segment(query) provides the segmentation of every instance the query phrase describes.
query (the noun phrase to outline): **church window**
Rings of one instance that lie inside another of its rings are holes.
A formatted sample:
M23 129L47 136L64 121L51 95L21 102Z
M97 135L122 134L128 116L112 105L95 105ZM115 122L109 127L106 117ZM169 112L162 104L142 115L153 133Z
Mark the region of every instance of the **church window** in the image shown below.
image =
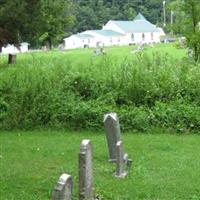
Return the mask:
M143 42L145 39L145 35L146 34L142 33L142 38Z
M154 35L152 31L151 36L151 40L155 39L154 38Z
M131 36L132 41L134 41L135 37L133 33Z

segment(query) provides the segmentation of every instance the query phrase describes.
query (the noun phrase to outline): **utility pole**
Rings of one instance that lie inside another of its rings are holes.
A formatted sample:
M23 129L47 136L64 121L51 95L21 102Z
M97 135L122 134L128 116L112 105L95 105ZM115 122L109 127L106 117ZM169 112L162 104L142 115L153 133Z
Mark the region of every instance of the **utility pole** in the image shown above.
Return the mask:
M166 1L163 1L163 17L164 23L163 21L163 26L166 27Z
M174 16L174 11L171 10L171 33L173 36L173 30Z
M174 11L171 10L171 25L173 25L174 19Z

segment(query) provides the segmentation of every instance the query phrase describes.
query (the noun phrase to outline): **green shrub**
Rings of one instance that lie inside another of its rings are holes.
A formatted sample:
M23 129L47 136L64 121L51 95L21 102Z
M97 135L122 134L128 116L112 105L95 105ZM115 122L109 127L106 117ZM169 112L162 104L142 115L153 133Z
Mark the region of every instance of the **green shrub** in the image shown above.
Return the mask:
M0 129L6 129L19 128L32 129L39 127L50 127L80 129L102 129L103 114L107 112L117 112L120 117L121 125L123 130L136 130L145 131L152 127L164 127L176 129L180 131L189 130L199 130L200 126L200 66L196 64L186 60L184 62L178 61L167 54L163 55L156 53L150 56L144 53L139 55L133 59L126 58L123 62L115 61L106 56L102 57L97 63L91 61L89 65L72 66L69 62L62 63L57 59L52 58L51 62L34 58L31 62L25 61L20 65L2 70L0 74Z

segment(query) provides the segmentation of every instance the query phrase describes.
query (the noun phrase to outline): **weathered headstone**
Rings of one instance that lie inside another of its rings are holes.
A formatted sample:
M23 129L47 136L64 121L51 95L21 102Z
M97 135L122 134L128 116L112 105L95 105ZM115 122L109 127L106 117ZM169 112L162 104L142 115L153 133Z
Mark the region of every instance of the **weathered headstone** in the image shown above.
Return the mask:
M108 145L110 159L108 160L111 162L115 162L116 160L116 143L121 140L121 136L119 120L116 113L109 113L104 115L104 124L106 132L106 136Z
M94 200L94 194L93 177L92 158L93 154L92 145L90 140L83 140L80 147L79 162L79 200Z
M16 64L16 54L9 54L8 57L8 64Z
M125 166L126 162L128 159L128 155L126 154L124 154L123 142L122 141L118 141L116 145L116 167L117 165L116 169L116 173L115 176L121 178L123 178L127 176L127 171L125 171Z
M73 183L72 178L70 175L66 174L62 174L59 179L56 186L55 186L53 194L52 200L72 200Z

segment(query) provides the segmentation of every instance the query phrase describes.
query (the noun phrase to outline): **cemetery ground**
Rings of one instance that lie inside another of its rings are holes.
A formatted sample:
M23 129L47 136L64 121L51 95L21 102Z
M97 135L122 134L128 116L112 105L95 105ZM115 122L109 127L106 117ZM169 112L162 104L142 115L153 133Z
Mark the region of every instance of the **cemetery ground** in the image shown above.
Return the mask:
M25 132L21 131L5 132L1 132L0 137L0 193L1 199L8 200L50 200L53 189L59 177L62 173L67 173L73 175L74 187L74 200L78 199L78 155L81 139L91 139L94 151L93 167L94 171L95 193L106 200L135 200L133 199L150 200L156 199L163 200L200 200L200 181L199 177L200 161L200 136L193 134L177 135L170 132L159 130L151 131L146 134L136 133L138 134L127 133L123 134L125 149L133 159L133 166L127 178L122 180L114 177L115 165L108 162L108 150L104 132L78 132L56 131L29 131Z
M149 47L139 54L131 53L137 46L105 48L106 55L96 56L91 49L86 49L66 51L34 52L18 55L16 65L7 65L7 56L0 56L0 192L0 199L7 200L46 200L51 198L53 189L61 173L67 173L73 176L75 186L74 199L78 200L78 156L81 140L90 139L94 148L94 169L95 193L106 200L129 200L140 199L153 200L157 199L162 200L200 200L200 181L199 177L200 159L200 139L199 135L200 125L200 66L187 58L187 50L178 48L173 44L158 44L153 48ZM122 129L124 146L125 150L133 160L133 166L126 179L120 180L114 177L115 165L108 162L108 153L105 135L102 131L103 124L102 119L106 112L117 112L120 117L120 124ZM58 130L74 130L78 132ZM82 132L89 129L91 132ZM38 127L40 131L36 131Z
M93 50L94 49L80 49L61 51L56 50L50 51L39 51L31 52L23 54L19 54L17 57L17 67L24 66L24 65L29 66L44 66L48 65L50 67L56 66L60 66L64 64L71 64L76 67L86 67L90 64L96 64L100 62L105 59L105 57L111 61L116 61L116 59L120 61L124 61L124 60L133 58L137 54L131 53L131 52L138 48L135 46L123 46L121 47L105 47L106 56L95 56ZM145 50L150 55L153 53L157 54L161 53L166 54L178 59L183 58L186 54L186 49L177 49L175 44L158 44L153 47L146 47ZM8 67L7 60L7 56L0 56L0 71Z

